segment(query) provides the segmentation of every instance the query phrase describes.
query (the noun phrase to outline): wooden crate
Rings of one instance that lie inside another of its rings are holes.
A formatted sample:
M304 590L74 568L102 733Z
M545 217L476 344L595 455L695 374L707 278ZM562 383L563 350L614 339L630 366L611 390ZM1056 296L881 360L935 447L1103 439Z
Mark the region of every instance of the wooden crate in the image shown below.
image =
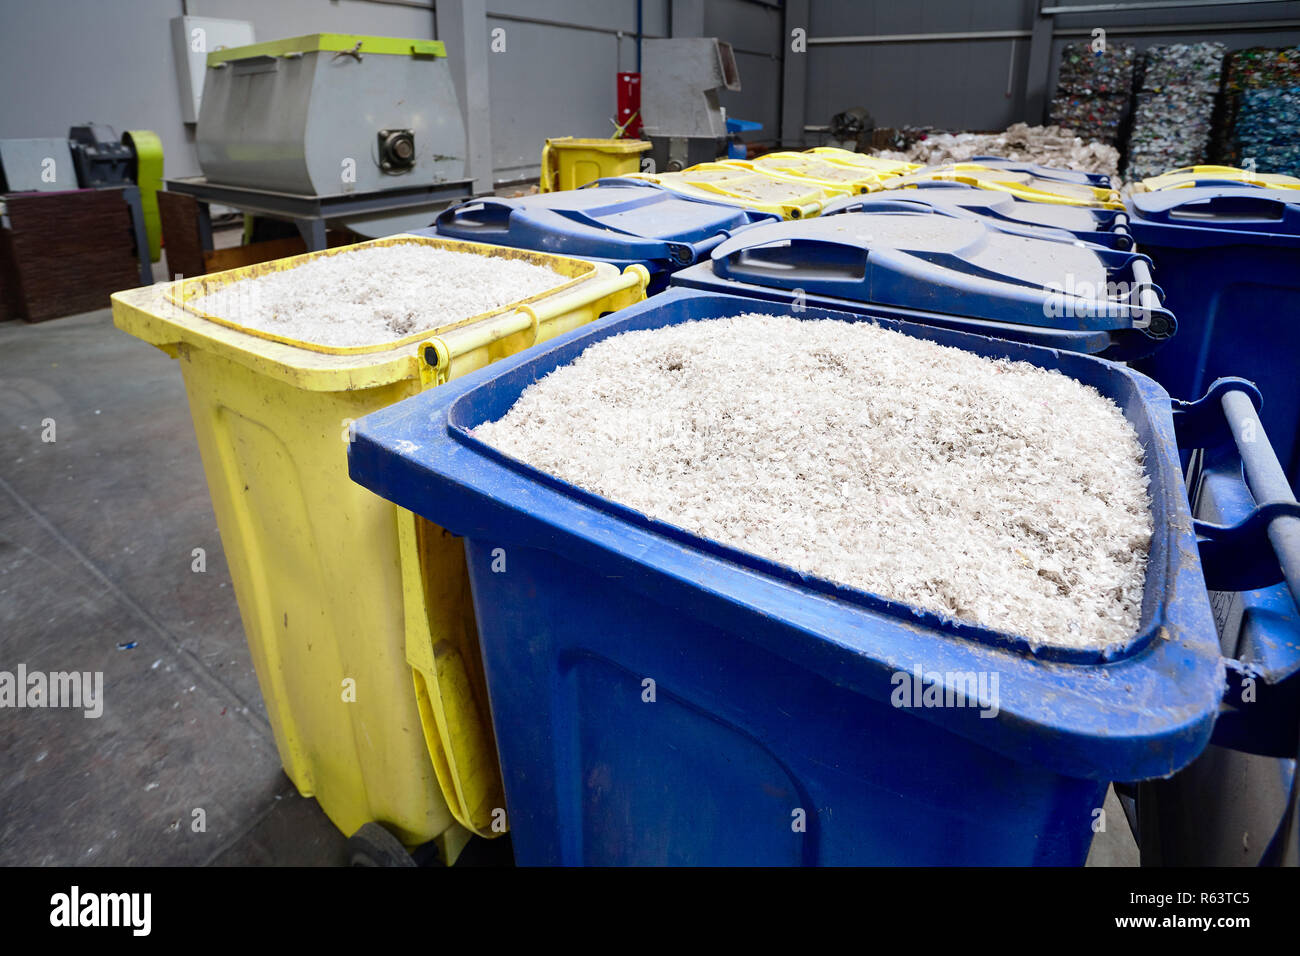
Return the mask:
M130 211L119 188L48 193L7 194L4 199L9 226L0 245L0 308L7 317L36 322L107 307L111 293L140 285Z
M198 276L305 253L307 249L305 242L298 236L271 239L217 249L205 248L199 201L190 195L160 190L158 197L163 238L169 275L169 279ZM327 245L331 248L359 241L348 229L327 229Z

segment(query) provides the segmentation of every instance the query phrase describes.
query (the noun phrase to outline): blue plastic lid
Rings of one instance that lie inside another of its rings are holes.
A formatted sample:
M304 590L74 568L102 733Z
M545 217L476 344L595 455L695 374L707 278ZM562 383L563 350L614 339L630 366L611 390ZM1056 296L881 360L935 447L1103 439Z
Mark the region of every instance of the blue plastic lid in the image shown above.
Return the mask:
M722 234L756 222L780 220L777 216L727 205L687 200L651 183L601 181L594 187L515 198L485 197L470 200L445 211L437 218L438 235L466 240L489 242L559 254L629 260L665 260L681 265L692 263L714 246Z
M1300 190L1262 188L1247 184L1222 184L1218 185L1162 190L1134 195L1125 203L1131 214L1130 225L1139 241L1185 246L1210 245L1226 242L1238 243L1291 244L1286 240L1300 240Z
M897 192L899 196L946 206L956 206L974 212L1014 222L1063 228L1076 233L1096 232L1113 228L1121 211L1036 202L1019 199L1008 193L980 189L966 184L948 181L921 181Z
M1134 254L1006 234L975 218L920 212L912 214L849 213L816 219L756 225L724 241L711 254L713 270L721 278L865 302L1031 326L1088 330L1145 327L1150 318L1154 336L1171 334L1173 317L1164 309L1143 310L1139 302L1141 291L1152 287L1134 274L1135 263L1147 261Z
M1047 225L992 216L976 209L969 209L959 203L944 201L945 193L935 197L928 194L915 194L910 190L898 190L887 193L840 197L829 204L823 211L823 216L847 212L884 213L905 213L928 212L960 218L980 218L987 225L1001 232L1033 238L1069 243L1090 242L1101 235L1085 229L1088 239L1082 239L1079 232L1056 225ZM1093 243L1099 249L1112 247Z
M1054 181L1109 188L1112 184L1110 177L1104 174L1059 168L1025 161L1018 161L995 156L974 156L964 162L974 163L991 167L1030 174L1038 178Z

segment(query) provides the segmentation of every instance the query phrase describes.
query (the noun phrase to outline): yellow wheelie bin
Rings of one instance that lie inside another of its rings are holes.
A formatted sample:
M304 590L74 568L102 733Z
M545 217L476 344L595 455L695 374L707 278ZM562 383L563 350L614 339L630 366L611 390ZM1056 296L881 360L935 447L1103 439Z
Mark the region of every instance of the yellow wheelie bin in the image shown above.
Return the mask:
M346 452L351 421L643 299L648 275L640 265L627 268L522 250L413 235L403 235L116 294L111 298L115 325L178 359L248 643L284 769L303 796L312 796L345 835L378 821L410 847L436 838L449 862L472 833L490 837L502 832L504 802L480 664L472 605L460 541L349 481ZM348 348L312 344L240 325L238 281L360 248L407 243L548 266L565 278L549 292L396 341ZM196 299L220 291L236 306L224 315L200 311Z
M612 138L607 139L562 137L547 139L544 145L541 160L540 192L573 190L600 179L638 172L640 167L640 154L651 148L651 143L634 139Z

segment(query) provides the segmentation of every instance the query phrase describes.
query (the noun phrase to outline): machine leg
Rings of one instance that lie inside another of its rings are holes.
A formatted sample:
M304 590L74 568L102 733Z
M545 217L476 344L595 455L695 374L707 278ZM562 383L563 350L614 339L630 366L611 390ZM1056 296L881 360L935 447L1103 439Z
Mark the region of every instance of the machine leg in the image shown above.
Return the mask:
M138 258L141 285L150 285L154 282L150 254L150 248L146 230L141 194L138 187L131 186L123 189L123 197L129 207L135 245Z
M308 252L322 251L327 248L326 225L324 219L296 219L295 223L307 247Z

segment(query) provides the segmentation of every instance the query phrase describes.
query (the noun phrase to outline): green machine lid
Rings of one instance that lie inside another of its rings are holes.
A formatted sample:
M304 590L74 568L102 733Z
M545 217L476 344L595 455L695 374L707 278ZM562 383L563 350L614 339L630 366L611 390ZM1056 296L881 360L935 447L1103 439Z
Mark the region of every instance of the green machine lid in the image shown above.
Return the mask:
M386 37L330 33L319 33L218 50L209 53L206 61L208 68L225 62L256 57L271 57L318 52L353 53L364 55L385 55L446 57L445 45L439 41L424 39Z

